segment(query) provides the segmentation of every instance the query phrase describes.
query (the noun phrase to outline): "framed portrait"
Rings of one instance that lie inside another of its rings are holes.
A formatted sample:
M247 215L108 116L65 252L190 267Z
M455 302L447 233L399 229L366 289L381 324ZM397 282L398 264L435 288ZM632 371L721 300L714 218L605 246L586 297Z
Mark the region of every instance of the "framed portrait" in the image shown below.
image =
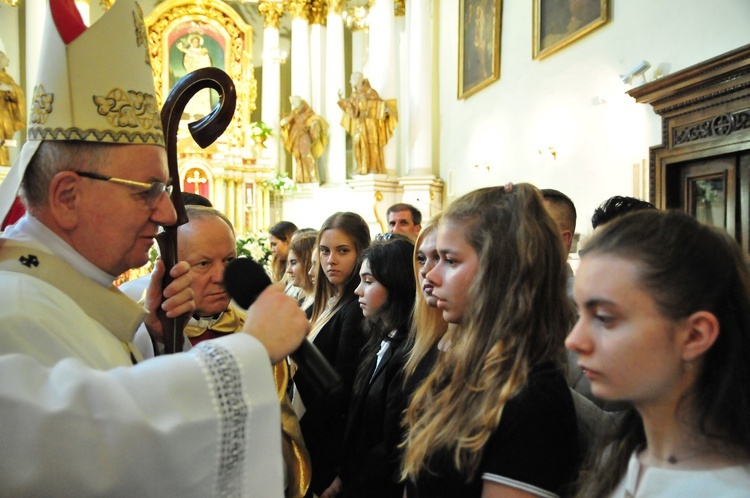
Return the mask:
M458 98L463 99L472 95L500 78L500 52L502 0L459 0L459 55L458 78Z
M533 59L541 59L557 51L607 22L608 18L608 0L533 0Z

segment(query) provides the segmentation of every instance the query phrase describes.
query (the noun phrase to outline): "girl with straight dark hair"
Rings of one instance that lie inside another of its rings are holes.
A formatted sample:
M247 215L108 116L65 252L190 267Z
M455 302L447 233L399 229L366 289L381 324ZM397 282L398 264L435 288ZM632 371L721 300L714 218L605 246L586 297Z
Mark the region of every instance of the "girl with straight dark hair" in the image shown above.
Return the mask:
M393 234L389 240L376 241L364 252L359 285L355 291L365 319L363 326L368 338L355 382L354 393L343 443L343 455L339 475L321 498L347 497L362 498L402 498L404 486L399 483L400 453L397 446L400 441L400 425L404 394L400 374L404 363L403 348L409 329L414 301L415 282L412 276L412 265L413 244L405 237Z

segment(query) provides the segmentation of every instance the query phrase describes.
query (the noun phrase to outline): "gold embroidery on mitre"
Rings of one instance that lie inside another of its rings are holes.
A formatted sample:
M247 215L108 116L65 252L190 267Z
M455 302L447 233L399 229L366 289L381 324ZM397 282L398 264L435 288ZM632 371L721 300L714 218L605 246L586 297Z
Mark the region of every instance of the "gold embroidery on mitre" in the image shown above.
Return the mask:
M36 124L45 124L50 114L52 111L52 104L54 100L54 94L47 93L43 85L39 85L35 86L31 110L31 123Z
M123 131L103 130L88 129L84 130L76 127L66 128L44 128L31 126L27 135L29 139L36 140L65 140L92 141L110 143L149 144L164 145L164 137L161 129L146 133L138 131L134 132Z
M106 97L98 96L93 97L94 102L97 106L97 112L106 118L110 125L121 128L135 128L140 127L147 130L153 128L162 129L157 108L155 96L146 92L127 91L117 88L110 91Z
M143 13L139 4L136 1L135 4L137 11L133 11L133 16L136 34L136 42L138 47L145 46L145 61L147 65L151 66L150 61L150 56L148 46L148 39L146 29L143 20Z

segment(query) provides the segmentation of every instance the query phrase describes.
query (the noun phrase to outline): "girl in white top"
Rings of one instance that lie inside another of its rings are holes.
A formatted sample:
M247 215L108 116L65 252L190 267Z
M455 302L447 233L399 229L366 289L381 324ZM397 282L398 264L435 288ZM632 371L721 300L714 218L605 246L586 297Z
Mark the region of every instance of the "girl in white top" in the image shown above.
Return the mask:
M603 441L590 476L583 482L578 496L661 497L750 496L750 318L750 275L742 250L729 235L704 225L685 214L647 210L629 214L606 225L587 245L576 276L574 294L581 316L565 344L579 355L579 365L591 381L593 394L606 400L625 400L632 403L616 432Z

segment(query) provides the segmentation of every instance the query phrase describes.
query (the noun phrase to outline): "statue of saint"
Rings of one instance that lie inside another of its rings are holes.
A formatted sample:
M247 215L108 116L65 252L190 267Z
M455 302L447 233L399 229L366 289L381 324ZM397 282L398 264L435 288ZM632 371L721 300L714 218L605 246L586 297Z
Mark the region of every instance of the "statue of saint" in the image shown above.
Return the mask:
M281 133L286 150L294 157L296 165L295 182L300 183L317 183L319 180L316 161L323 153L328 143L328 123L320 116L315 113L305 100L298 96L291 96L290 101L292 105L292 111L280 121Z
M7 141L13 140L15 132L26 127L25 118L25 97L22 89L5 70L10 61L4 52L0 51L0 165L5 166L10 166L9 153L4 144Z
M385 100L381 99L377 91L372 88L368 80L358 71L351 74L350 83L352 87L352 94L348 99L344 99L340 91L338 104L344 112L341 124L352 137L352 146L358 174L376 173L381 174L386 172L386 166L384 160L383 149L392 135L398 121L396 99Z
M212 66L211 58L207 48L204 45L204 39L202 35L197 33L192 33L187 36L187 45L181 40L177 42L176 47L184 53L183 58L183 66L187 74L201 68ZM202 89L188 103L184 112L194 119L202 118L210 113L212 109L211 100L211 90L207 89Z

